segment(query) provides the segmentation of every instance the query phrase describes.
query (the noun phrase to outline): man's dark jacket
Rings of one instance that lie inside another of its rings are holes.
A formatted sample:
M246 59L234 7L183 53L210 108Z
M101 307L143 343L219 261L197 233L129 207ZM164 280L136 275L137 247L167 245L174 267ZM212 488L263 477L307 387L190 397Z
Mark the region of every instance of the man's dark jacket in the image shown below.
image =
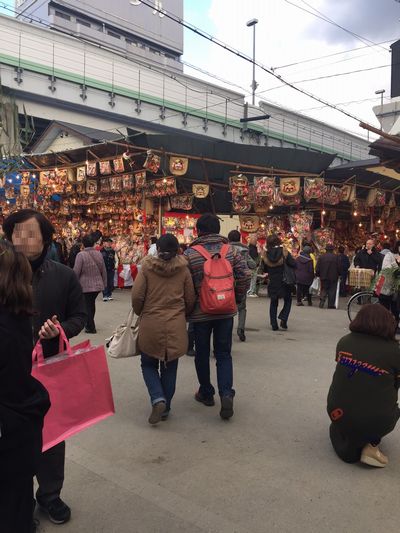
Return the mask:
M81 332L86 322L87 317L85 303L81 287L77 278L73 270L66 266L50 260L45 260L41 266L35 272L33 278L34 306L35 313L33 319L33 331L34 341L37 341L39 331L44 322L56 315L68 338L72 338ZM57 354L59 350L59 337L43 342L44 352L45 356L48 357Z
M316 268L316 276L320 277L321 280L326 281L336 282L341 274L341 266L340 261L338 256L331 252L327 252L319 257Z
M373 250L371 254L368 254L367 250L363 248L356 256L354 260L354 265L361 268L366 269L374 270L374 272L381 269L383 259L383 255Z

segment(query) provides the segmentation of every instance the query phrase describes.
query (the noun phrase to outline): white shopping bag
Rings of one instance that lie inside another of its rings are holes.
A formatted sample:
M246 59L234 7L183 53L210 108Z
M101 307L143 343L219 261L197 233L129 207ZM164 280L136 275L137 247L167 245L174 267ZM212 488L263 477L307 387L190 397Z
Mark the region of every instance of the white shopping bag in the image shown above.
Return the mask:
M320 292L321 286L320 279L319 277L315 277L309 289L309 293L316 295L318 295Z

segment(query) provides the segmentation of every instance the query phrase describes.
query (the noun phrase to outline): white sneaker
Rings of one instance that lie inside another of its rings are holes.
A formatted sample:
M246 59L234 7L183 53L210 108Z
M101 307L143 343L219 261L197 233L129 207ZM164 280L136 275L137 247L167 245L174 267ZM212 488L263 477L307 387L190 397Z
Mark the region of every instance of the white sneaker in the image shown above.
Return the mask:
M108 297L108 301L113 301L113 297L109 296L111 297Z
M103 297L103 302L107 302L109 299L107 297Z
M256 294L249 294L248 297L251 298L257 298L260 297Z
M380 468L384 468L389 462L388 458L381 452L377 446L373 446L370 444L368 444L363 448L360 461L365 464L376 467Z

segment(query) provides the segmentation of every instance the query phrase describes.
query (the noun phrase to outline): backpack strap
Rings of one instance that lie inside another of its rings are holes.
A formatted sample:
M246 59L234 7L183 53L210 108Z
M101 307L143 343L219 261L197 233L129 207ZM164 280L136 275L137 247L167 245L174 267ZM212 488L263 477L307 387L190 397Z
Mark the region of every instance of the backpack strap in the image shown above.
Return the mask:
M212 258L211 254L206 250L206 248L200 245L196 245L196 246L191 247L195 250L204 258L207 260L211 260Z
M221 248L219 253L222 259L226 259L226 256L229 250L230 246L228 244L224 244Z

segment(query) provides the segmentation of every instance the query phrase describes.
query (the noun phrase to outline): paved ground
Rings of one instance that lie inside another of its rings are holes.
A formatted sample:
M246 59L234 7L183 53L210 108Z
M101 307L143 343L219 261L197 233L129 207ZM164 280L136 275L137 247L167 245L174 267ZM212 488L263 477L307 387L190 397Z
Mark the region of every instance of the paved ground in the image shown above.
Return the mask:
M150 408L137 358L109 361L117 411L115 416L68 441L64 498L72 507L73 519L65 526L54 526L41 516L41 531L47 533L246 533L293 532L306 533L337 532L343 533L398 532L400 447L397 430L385 439L382 447L392 461L385 470L374 470L358 465L346 465L337 459L330 446L325 401L334 366L334 350L337 340L345 333L348 323L343 310L320 310L316 307L293 308L288 332L272 332L266 324L267 299L259 298L248 301L248 341L240 344L235 336L234 353L236 398L234 419L226 423L218 417L218 407L206 408L192 399L197 384L192 358L184 357L180 362L177 391L170 420L152 428L146 423ZM129 293L116 292L116 301L98 305L97 325L99 333L93 340L100 343L125 316L129 305Z

